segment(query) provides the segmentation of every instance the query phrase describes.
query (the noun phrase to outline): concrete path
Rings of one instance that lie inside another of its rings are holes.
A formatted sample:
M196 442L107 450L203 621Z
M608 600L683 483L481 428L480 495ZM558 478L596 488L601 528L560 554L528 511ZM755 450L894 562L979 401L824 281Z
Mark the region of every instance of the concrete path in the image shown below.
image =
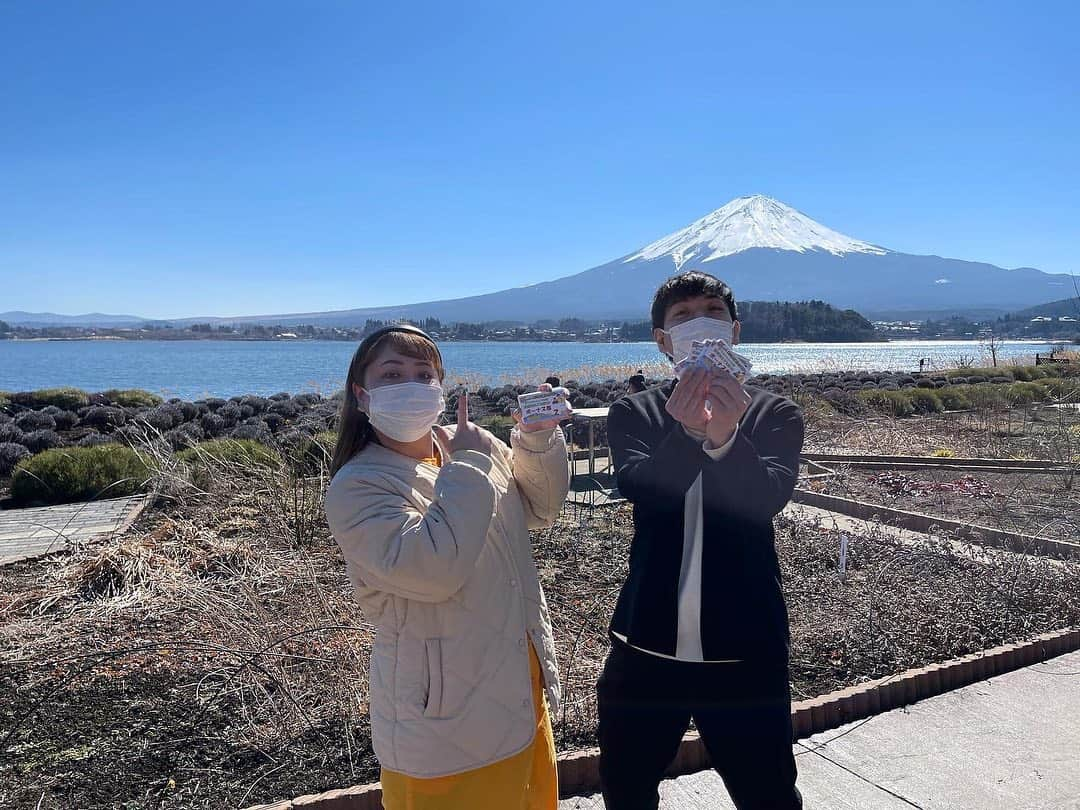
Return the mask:
M148 503L148 496L133 496L85 503L21 509L0 510L0 566L64 550L70 544L85 541L99 535L125 530Z
M795 745L800 785L807 810L899 810L912 807L927 810L1080 810L1080 652L1076 652L809 738ZM731 810L720 776L710 771L666 781L661 787L661 810ZM604 810L599 795L561 801L559 810Z

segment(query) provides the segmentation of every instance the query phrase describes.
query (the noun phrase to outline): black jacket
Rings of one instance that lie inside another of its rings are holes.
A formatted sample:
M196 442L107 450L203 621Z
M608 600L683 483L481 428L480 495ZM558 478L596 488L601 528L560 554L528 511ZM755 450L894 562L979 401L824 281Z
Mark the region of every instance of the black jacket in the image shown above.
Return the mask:
M787 614L782 592L772 519L789 501L797 477L804 430L802 413L795 402L749 386L752 402L741 421L733 446L723 458L714 462L664 409L675 382L618 400L609 410L608 432L620 492L633 504L634 532L628 575L617 602L611 627L633 645L669 655L675 655L678 615L677 595L683 547L685 494L698 476L702 476L703 525L701 626L703 654L706 660L732 659L767 660L786 658L789 640Z

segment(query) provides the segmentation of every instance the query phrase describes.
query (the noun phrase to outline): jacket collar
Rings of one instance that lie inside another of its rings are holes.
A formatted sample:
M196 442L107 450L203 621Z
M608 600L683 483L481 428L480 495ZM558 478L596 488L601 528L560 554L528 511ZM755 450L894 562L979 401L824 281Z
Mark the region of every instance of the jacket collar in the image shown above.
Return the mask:
M375 468L395 470L403 473L412 474L422 465L421 461L394 451L372 440L344 466L359 468ZM439 449L444 459L448 460L450 455L448 449L440 445ZM456 429L456 425L450 425L445 428L452 437Z

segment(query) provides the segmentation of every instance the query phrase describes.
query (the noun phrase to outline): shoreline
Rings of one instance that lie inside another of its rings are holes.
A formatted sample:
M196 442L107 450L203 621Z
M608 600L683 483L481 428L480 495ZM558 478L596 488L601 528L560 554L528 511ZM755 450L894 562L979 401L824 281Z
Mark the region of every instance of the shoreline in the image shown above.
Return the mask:
M331 393L340 388L352 344L344 341L304 340L292 348L266 345L275 341L184 341L181 347L173 341L88 341L43 339L23 342L36 345L5 350L0 340L0 394L71 386L90 392L114 389L141 389L170 398L230 397L248 395L269 396L278 392ZM622 384L639 369L650 379L670 379L672 367L651 342L620 343L516 342L511 346L492 341L452 341L442 345L448 363L447 387L496 388L506 385L535 384L553 374L565 382ZM745 343L739 347L754 364L750 377L803 379L840 374L870 374L883 377L919 373L919 359L930 358L922 373L941 374L953 368L990 366L990 354L977 342L913 340L869 343ZM1003 368L1035 364L1035 355L1046 355L1061 345L1042 341L1009 341L999 345L998 365ZM218 363L233 370L223 374ZM1080 356L1074 348L1066 354Z
M298 337L291 338L277 337L140 337L134 338L110 335L61 337L3 338L0 343L96 342L155 343L189 342L194 343L341 343L360 342L351 338L333 339L321 337L316 338ZM890 344L981 344L985 342L976 338L946 337L923 338L915 337L884 337L871 340L819 341L796 339L773 341L742 341L739 346L842 346ZM436 339L437 344L526 344L535 345L558 344L587 345L629 345L650 344L654 341L558 339L543 340L491 339L444 339ZM1080 343L1050 338L1001 338L1000 345L1015 344L1080 346Z
M237 337L141 337L133 338L118 336L78 336L74 337L61 337L7 338L12 343L51 342L81 342L108 341L138 343L156 342L163 343L188 342L204 343L211 342L230 343L239 342L278 343L341 343L360 342L352 338L333 339L329 338ZM435 340L438 344L459 343L524 344L542 345L547 344L619 345L649 344L653 341L637 341L615 340L594 341L577 339L525 340L507 339L443 339ZM743 345L850 345L897 342L896 338L885 338L881 340L859 340L828 342L820 342L804 340L790 340L750 343ZM911 339L922 342L931 341L935 339ZM1034 340L1040 343L1045 341Z

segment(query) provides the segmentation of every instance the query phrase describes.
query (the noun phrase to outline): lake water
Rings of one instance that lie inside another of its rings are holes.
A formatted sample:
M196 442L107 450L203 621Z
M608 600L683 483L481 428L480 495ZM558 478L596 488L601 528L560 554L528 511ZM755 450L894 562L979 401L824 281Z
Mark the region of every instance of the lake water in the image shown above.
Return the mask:
M320 341L0 341L0 391L17 391L69 385L93 392L113 388L138 388L187 399L238 394L337 390L341 386L355 345L348 342ZM663 364L654 344L452 342L441 345L450 380L469 382L539 381L552 372L582 380L625 376L640 366L659 377L670 367ZM931 368L954 367L962 356L982 360L986 348L974 341L898 341L885 343L837 344L746 344L738 348L753 361L756 373L780 373L821 370L919 370L919 358L930 358ZM1004 344L999 351L999 362L1051 351L1051 343L1017 341Z

